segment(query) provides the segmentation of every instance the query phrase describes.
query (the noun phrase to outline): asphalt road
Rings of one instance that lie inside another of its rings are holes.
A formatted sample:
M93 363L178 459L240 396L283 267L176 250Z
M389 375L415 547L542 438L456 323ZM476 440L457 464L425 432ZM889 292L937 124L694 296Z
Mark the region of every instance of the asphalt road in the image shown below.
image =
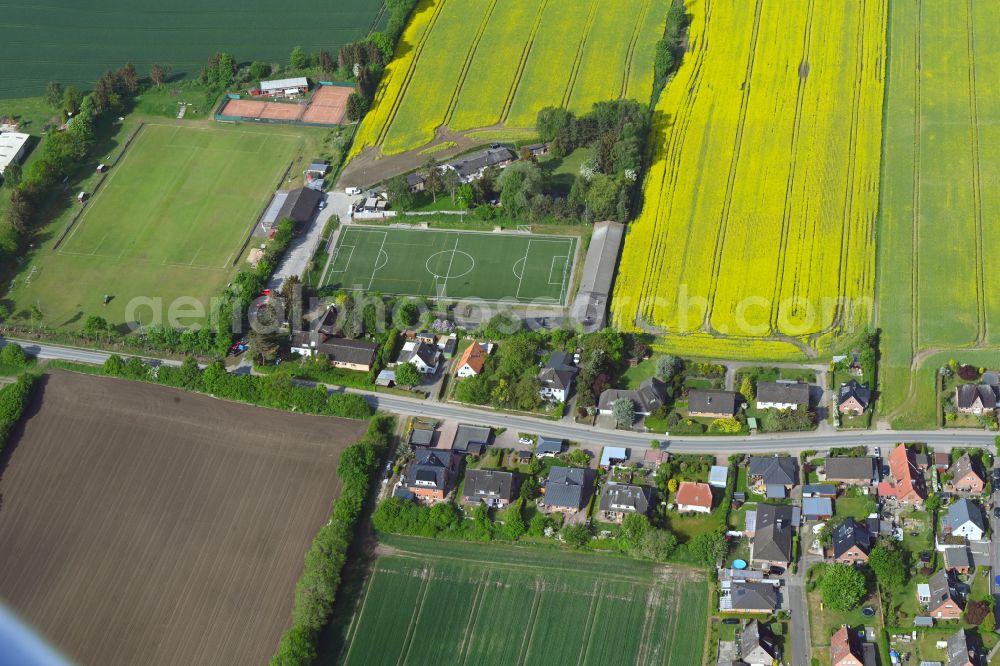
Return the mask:
M640 449L649 448L653 439L668 443L666 449L679 452L744 452L785 451L795 453L803 450L860 445L889 447L900 442L923 442L940 449L949 450L954 447L980 446L993 448L996 434L990 432L962 430L769 433L739 437L666 437L661 435L609 430L579 424L569 421L555 421L501 413L488 410L380 393L346 389L364 395L373 407L403 415L416 415L473 423L568 440ZM28 353L44 359L58 359L101 365L111 353L72 347L17 340ZM149 360L175 365L179 362L143 357ZM346 390L338 387L330 387L336 391Z

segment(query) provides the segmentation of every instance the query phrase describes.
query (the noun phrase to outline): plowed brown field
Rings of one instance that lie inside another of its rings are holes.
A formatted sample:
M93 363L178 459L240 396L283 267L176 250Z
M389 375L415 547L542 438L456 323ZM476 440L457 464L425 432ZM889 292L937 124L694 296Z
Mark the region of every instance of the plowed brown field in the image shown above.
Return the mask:
M121 380L56 372L40 380L37 398L0 462L0 598L75 662L86 664L262 664L274 653L281 631L289 624L295 584L310 540L327 519L331 502L340 490L335 471L341 450L362 434L364 422L292 414L231 403L168 388Z

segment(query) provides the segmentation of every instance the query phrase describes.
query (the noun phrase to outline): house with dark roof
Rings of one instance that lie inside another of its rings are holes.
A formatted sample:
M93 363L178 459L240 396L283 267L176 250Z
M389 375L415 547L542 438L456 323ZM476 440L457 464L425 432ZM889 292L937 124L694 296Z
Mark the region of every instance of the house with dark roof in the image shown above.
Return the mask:
M544 484L544 506L550 510L575 512L584 507L589 500L593 487L594 471L587 468L561 467L552 467Z
M728 611L740 613L771 613L777 610L779 604L776 586L765 582L743 581L734 581L730 587L729 604Z
M979 415L997 410L997 396L996 389L992 386L984 384L963 384L956 387L955 407L958 412Z
M510 150L504 147L483 150L463 157L447 164L443 167L455 171L462 183L469 183L481 178L486 169L490 167L502 168L512 163L517 158Z
M928 615L936 619L959 619L964 609L964 602L956 590L950 575L945 569L941 569L930 577L928 584L929 590Z
M946 485L946 490L963 493L982 494L986 480L986 474L981 468L978 458L973 458L966 452L956 460L947 473L952 477Z
M950 573L967 574L973 567L972 557L968 547L964 545L958 546L946 546L943 551L944 569Z
M986 530L985 521L980 507L970 500L963 498L950 505L946 514L942 520L942 530L944 534L962 537L972 541L982 540Z
M948 659L946 666L981 666L982 662L978 652L969 637L964 628L962 628L948 638L946 651Z
M433 374L437 372L440 362L440 351L435 344L423 342L412 341L405 343L396 363L408 363L414 365L421 374Z
M606 415L612 413L612 404L619 399L628 399L633 403L636 415L648 416L661 407L666 402L666 388L665 383L654 377L642 382L636 390L608 389L602 392L599 398L599 412Z
M646 486L609 482L605 485L600 497L599 508L602 520L609 522L621 522L625 515L632 513L647 515L652 499L652 488Z
M545 366L539 371L538 378L540 386L539 392L542 399L554 402L565 402L571 393L574 380L579 370L572 362L572 356L564 352L552 352Z
M739 646L738 651L739 657L746 663L752 666L759 664L770 666L778 657L777 641L774 634L767 625L753 619L745 625L737 637Z
M363 340L353 340L345 338L335 338L317 331L297 331L290 336L290 351L304 357L309 357L322 354L328 358L331 367L366 372L370 371L377 348L377 344Z
M861 457L827 457L824 464L826 480L830 482L860 486L869 485L877 480L875 458L868 456Z
M465 476L464 487L462 495L462 502L468 504L477 504L482 502L491 507L504 508L514 499L518 490L518 476L514 473L502 470L482 469L467 469Z
M872 537L866 525L855 521L851 516L835 527L831 536L833 558L837 563L855 565L867 562L873 543Z
M688 394L688 407L689 415L693 417L718 418L725 418L734 416L741 405L740 395L731 391L691 389Z
M842 383L838 391L838 411L843 414L849 414L857 416L863 414L871 403L872 393L869 388L852 379L848 382Z
M432 447L437 434L435 430L430 428L413 427L410 432L407 443L412 447Z
M756 510L751 553L751 559L756 565L785 567L791 562L792 552L792 538L798 527L800 516L799 508L787 505L759 503Z
M748 479L756 492L761 493L769 486L781 486L787 490L798 484L799 480L798 471L798 463L795 458L788 456L750 456L748 462Z
M543 156L549 153L549 143L534 143L522 147L522 150L525 150L529 152L531 156L536 157Z
M832 499L836 497L837 493L837 487L831 484L807 484L803 486L802 495L803 498L810 498L814 497L821 498L828 498Z
M774 382L759 382L757 386L756 405L757 409L770 409L787 410L802 407L808 408L810 388L808 384L788 381L778 381Z
M406 182L411 193L417 193L425 190L427 178L423 175L418 173L411 173L406 176Z
M323 197L322 193L310 188L299 188L290 192L279 210L276 220L276 224L282 220L287 219L291 220L294 226L294 233L299 236L311 223L321 201Z
M545 457L550 457L558 455L563 452L564 440L544 437L539 437L535 449L535 455L540 458Z
M431 503L444 500L452 488L457 471L459 458L450 452L436 449L418 449L414 461L409 465L406 475L406 488L419 499Z
M485 449L491 443L492 435L492 429L485 426L479 426L464 424L459 424L455 432L455 436L451 443L451 450L459 453L477 455L481 455Z

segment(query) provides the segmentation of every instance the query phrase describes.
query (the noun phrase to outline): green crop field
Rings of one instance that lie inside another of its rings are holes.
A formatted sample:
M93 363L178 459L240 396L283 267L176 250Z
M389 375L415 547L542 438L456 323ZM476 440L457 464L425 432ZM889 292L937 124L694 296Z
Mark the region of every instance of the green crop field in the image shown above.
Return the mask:
M290 52L297 44L312 54L324 47L333 53L342 45L360 38L385 22L384 0L342 0L320 3L303 10L293 10L280 3L257 0L217 0L208 4L199 0L172 0L168 3L123 3L116 0L94 0L86 3L67 0L50 0L46 2L0 3L0 98L41 95L48 81L54 80L87 88L105 71L132 61L143 76L154 62L169 68L174 75L197 75L210 55L218 51L230 51L239 62L255 60L287 63Z
M41 309L44 324L51 327L80 326L88 315L99 314L115 325L131 321L129 303L139 297L162 299L164 316L169 305L183 298L207 306L209 298L218 294L236 270L233 264L242 243L291 160L302 149L304 137L284 128L211 125L146 124L105 180L63 242L55 249L50 242L34 253L32 262L20 271L7 295L23 319L31 305ZM145 324L150 316L148 308L134 313ZM114 297L106 307L101 304L104 294Z
M351 226L342 231L328 266L325 283L335 288L358 289L386 294L497 301L502 300L551 304L565 304L576 251L576 239L571 237L459 231L415 230Z
M385 155L399 153L430 143L441 125L459 132L498 125L508 130L534 127L538 110L547 106L563 106L578 112L589 111L594 102L627 97L647 103L652 93L655 44L662 36L670 0L461 0L422 0L402 39L396 57L376 92L375 108L363 121L352 152L377 145Z
M879 241L878 314L883 337L881 410L899 426L934 426L934 370L949 359L996 368L1000 357L1000 293L995 288L1000 272L994 259L1000 249L994 222L1000 211L1000 155L992 148L1000 138L1000 8L995 3L937 0L896 0L890 3L890 50L882 188L882 215Z
M702 663L709 592L700 574L607 557L560 553L497 545L428 542L420 539L391 537L391 553L378 558L341 651L341 662L347 666L366 664L567 664L655 664L679 666Z

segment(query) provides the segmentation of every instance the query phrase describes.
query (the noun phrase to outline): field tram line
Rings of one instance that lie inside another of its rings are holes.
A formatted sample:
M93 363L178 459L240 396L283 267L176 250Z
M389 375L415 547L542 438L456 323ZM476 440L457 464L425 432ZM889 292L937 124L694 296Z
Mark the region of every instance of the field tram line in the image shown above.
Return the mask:
M973 190L976 227L976 269L978 322L976 346L983 346L987 340L987 323L985 297L984 240L981 188L980 138L978 118L978 99L976 87L977 82L975 52L974 13L972 0L967 0L966 19L968 37L967 42L969 65L970 106L970 115L972 142Z
M655 580L646 595L646 607L639 642L640 648L637 654L636 662L636 666L641 666L642 664L649 663L650 655L649 636L653 622L653 618L661 603L659 584Z
M338 663L346 663L348 659L355 640L360 623L359 621L363 614L365 606L370 595L371 588L378 569L374 566L368 574L364 587L364 591L360 601L352 610L351 617L345 637L344 647L341 651L340 659Z
M578 48L572 69L564 91L562 105L563 108L568 108L572 97L572 95L585 52L587 43L595 21L599 0L592 0L590 11L587 18L584 29Z
M508 118L527 63L532 50L536 36L541 24L541 20L549 0L542 0L537 10L533 24L519 61L517 71L506 98L500 115L499 124L505 124Z
M376 14L373 20L368 33L368 37L372 37L370 36L377 31L377 27L382 18L385 14L387 10L387 4L385 0L383 1L379 10Z
M754 21L751 36L750 53L747 65L736 136L728 178L719 231L717 235L711 272L710 285L707 296L708 300L702 327L706 332L712 332L711 323L720 273L726 233L738 168L743 134L752 86L752 79L762 8L762 0L757 0L754 12Z
M525 629L525 636L522 643L518 658L518 664L524 664L527 656L534 633L538 611L541 601L541 597L545 590L545 586L544 582L540 580L535 580L535 593Z
M676 630L680 607L680 603L683 596L683 587L673 595L673 610L668 617L668 625L664 633L664 635L673 637ZM672 666L673 651L669 649L669 645L667 645L664 650L662 666Z
M483 568L475 593L467 624L463 636L462 643L459 649L459 656L458 663L463 666L467 661L471 646L475 626L478 619L485 588L488 584L490 570L487 568Z
M637 292L641 298L648 292L657 292L659 279L654 280L653 276L659 276L666 254L663 250L665 246L669 223L661 225L663 200L663 192L670 192L670 200L668 204L668 220L673 207L674 185L680 172L680 162L687 136L687 130L691 122L692 112L701 84L701 72L705 57L711 14L711 4L709 0L706 4L705 27L702 37L702 46L694 63L691 81L695 82L685 99L682 107L670 129L669 141L663 153L664 170L660 183L660 195L656 199L655 223L651 236L659 240L651 245L657 249L652 261L646 263L646 269ZM637 313L641 313L653 320L651 307L644 312L641 304L637 304ZM652 281L655 288L649 288ZM669 179L670 187L666 187Z
M491 0L490 4L481 21L479 27L465 59L459 81L454 89L447 109L442 124L446 126L450 125L463 88L479 45L485 33L488 24L499 0Z
M595 607L600 599L603 588L603 582L598 578L594 583L592 590L591 600L589 605L587 618L584 629L581 635L581 649L576 666L582 666L588 653L594 625L596 620L595 613Z
M643 4L639 12L633 31L627 51L623 70L621 91L620 92L620 99L626 99L628 84L635 52L639 36L646 17L649 11L652 0L643 0Z
M402 85L398 94L395 98L385 122L378 135L374 145L378 146L382 145L392 125L400 107L406 95L409 86L416 71L421 54L448 0L440 0L419 42L415 48L414 56L407 71Z
M775 287L771 301L770 325L772 330L778 330L779 304L781 300L785 274L785 260L788 243L788 235L791 222L792 207L797 163L796 157L801 129L801 121L804 93L808 80L808 72L811 42L811 33L815 7L815 0L809 0L807 19L803 41L803 53L800 65L790 153L790 167L786 185L785 201L782 222L781 234L779 238L779 260L776 264Z
M862 0L859 14L856 57L857 61L854 94L852 103L851 128L847 165L848 169L846 180L846 195L844 207L844 221L841 228L841 248L839 266L840 272L838 290L840 295L846 294L847 286L852 221L854 209L854 184L857 161L858 126L860 121L860 111L861 93L865 71L865 29L868 6L867 0ZM836 308L833 325L843 327L845 319L844 303L839 303Z
M401 651L396 663L399 666L403 666L406 662L412 647L413 639L416 627L422 614L426 597L427 589L430 585L434 573L432 568L428 567L422 570L421 575L421 584L416 601L416 611L412 614Z

